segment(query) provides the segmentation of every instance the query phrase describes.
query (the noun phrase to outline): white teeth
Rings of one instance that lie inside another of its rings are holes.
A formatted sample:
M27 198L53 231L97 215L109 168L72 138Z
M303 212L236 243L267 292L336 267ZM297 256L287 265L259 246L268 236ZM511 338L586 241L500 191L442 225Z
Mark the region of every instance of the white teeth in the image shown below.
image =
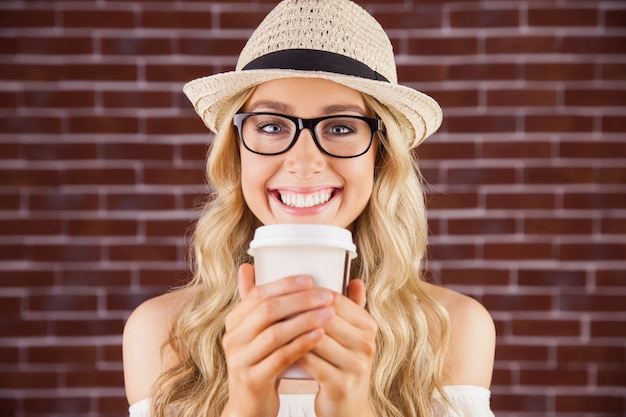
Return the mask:
M281 202L286 205L291 207L302 208L306 208L325 203L330 199L331 195L331 191L319 191L314 193L308 194L299 194L288 192L281 192L280 195Z

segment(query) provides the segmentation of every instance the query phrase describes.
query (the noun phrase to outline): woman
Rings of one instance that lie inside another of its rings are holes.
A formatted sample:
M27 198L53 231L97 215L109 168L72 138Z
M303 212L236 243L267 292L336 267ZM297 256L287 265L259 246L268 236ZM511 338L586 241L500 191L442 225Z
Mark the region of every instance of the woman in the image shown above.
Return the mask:
M215 190L198 222L193 238L194 278L186 287L145 302L129 317L124 334L124 363L126 388L132 416L422 416L491 416L488 390L492 375L495 334L490 315L473 299L423 281L423 263L426 253L427 226L422 190L411 150L439 127L442 113L436 102L420 92L398 85L391 42L379 24L359 6L347 0L289 0L281 2L258 27L242 51L235 71L194 80L184 90L205 123L216 135L207 164L207 177ZM336 225L351 230L359 252L346 296L314 286L310 277L294 276L261 286L254 285L254 271L246 252L256 226L278 223L310 223ZM306 370L314 380L280 380L280 374L294 362Z

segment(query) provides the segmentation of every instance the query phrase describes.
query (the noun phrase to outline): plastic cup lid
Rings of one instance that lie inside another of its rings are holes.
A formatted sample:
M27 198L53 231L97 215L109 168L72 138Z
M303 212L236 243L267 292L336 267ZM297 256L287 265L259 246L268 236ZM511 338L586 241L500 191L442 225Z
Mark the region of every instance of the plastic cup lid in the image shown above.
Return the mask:
M254 249L262 247L283 246L323 246L340 248L350 252L352 257L356 257L356 247L352 241L352 235L349 230L336 226L312 224L276 224L258 227L255 232L254 238L250 243L249 255L254 255Z

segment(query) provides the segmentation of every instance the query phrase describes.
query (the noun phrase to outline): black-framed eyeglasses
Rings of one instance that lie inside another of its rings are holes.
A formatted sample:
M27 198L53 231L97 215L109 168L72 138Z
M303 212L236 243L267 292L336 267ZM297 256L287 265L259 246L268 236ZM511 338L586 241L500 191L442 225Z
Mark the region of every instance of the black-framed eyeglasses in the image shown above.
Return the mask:
M327 155L339 158L353 158L365 154L370 148L373 141L374 133L382 129L382 120L374 118L348 115L334 115L310 119L304 119L276 113L260 112L238 113L234 115L234 125L245 148L254 153L268 156L281 154L286 152L294 146L304 128L309 130L318 149Z

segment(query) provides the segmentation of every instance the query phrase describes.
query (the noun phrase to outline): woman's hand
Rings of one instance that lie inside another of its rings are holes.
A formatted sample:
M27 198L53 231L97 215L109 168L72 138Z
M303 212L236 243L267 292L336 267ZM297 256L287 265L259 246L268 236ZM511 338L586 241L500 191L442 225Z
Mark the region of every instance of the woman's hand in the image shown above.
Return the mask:
M321 342L310 352L297 362L319 382L319 389L315 404L317 417L346 416L373 416L369 400L369 392L371 373L376 347L377 324L364 308L366 300L364 284L361 280L353 280L348 287L348 298L336 293L332 304L336 315L324 328L326 332Z
M300 276L288 277L265 285L255 286L253 266L249 264L243 264L239 271L239 287L241 302L226 316L226 331L222 341L228 369L229 400L222 415L253 416L277 416L279 405L277 390L280 374L288 367L313 349L319 344L325 333L324 328L334 316L334 310L330 306L334 299L332 291L314 287L311 277Z

